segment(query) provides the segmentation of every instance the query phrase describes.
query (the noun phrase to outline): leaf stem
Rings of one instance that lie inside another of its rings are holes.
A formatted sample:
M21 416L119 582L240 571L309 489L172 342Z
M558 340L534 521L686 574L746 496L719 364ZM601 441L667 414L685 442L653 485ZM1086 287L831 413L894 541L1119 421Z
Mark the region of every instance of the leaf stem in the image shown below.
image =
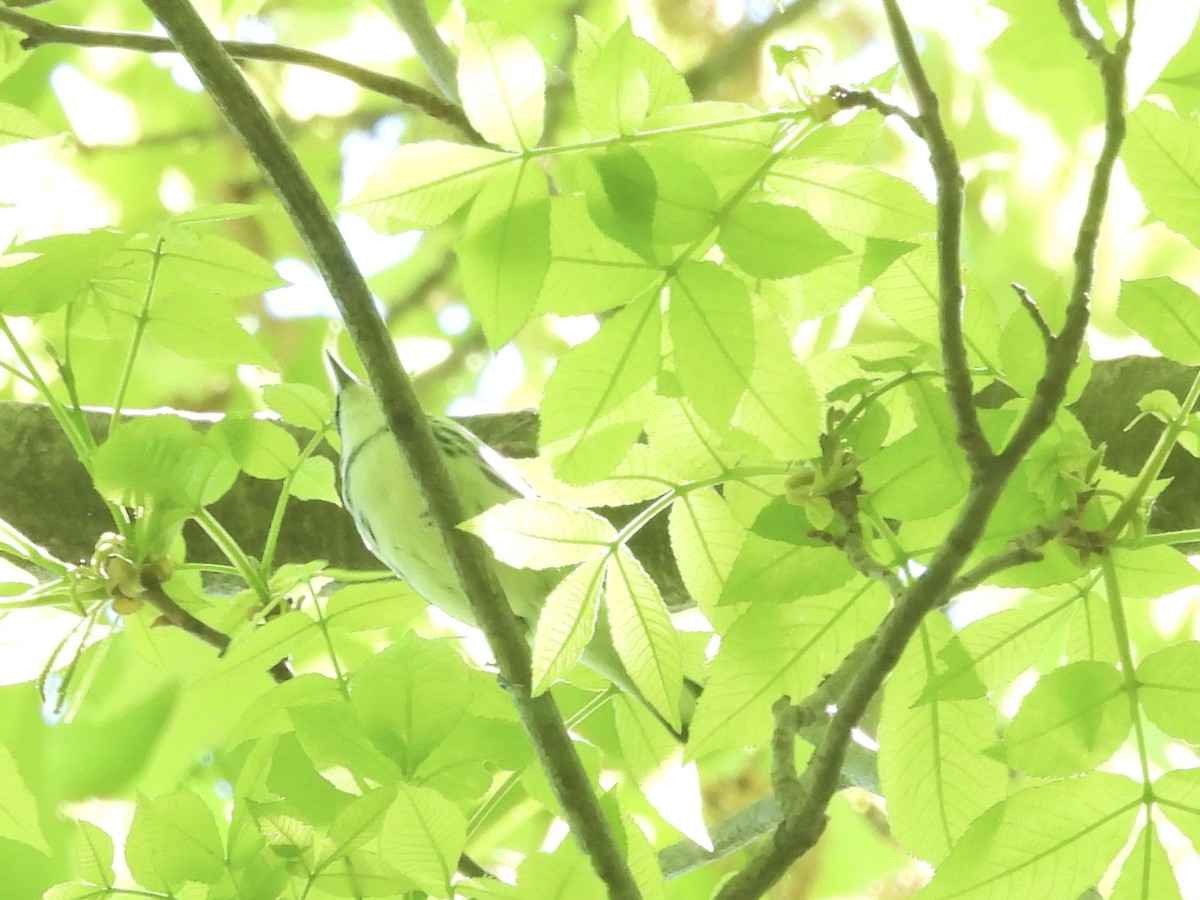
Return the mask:
M96 445L91 432L75 417L70 412L53 393L38 372L31 359L14 335L5 317L0 314L0 331L8 341L27 373L27 380L35 386L44 401L50 408L58 425L70 444L78 461L91 476L91 457ZM132 521L123 508L102 496L102 501L108 510L118 530L125 536Z
M261 605L265 608L270 602L270 593L261 568L244 552L239 544L207 508L201 508L195 515L196 521L232 564L258 598Z
M312 436L301 451L295 465L288 472L283 481L278 499L273 510L272 515L264 545L260 569L267 578L272 570L273 559L290 497L290 489L302 466L312 455L325 439L330 429L327 425Z
M118 382L109 421L109 434L113 432L119 423L125 396L131 381L133 369L142 339L149 322L149 312L157 279L158 272L163 256L164 237L158 236L152 254L150 271L148 275L141 309L137 317L135 327Z
M1139 685L1132 653L1132 642L1128 629L1120 587L1112 552L1105 552L1101 560L1101 566L1110 615L1130 709L1142 773L1142 780L1148 791L1153 779L1150 771L1149 752L1138 696Z
M1125 528L1135 517L1143 499L1161 472L1193 414L1192 410L1200 398L1200 371L1193 380L1177 414L1166 424L1150 454L1136 477L1135 484L1117 510L1104 532L1111 541L1117 539Z

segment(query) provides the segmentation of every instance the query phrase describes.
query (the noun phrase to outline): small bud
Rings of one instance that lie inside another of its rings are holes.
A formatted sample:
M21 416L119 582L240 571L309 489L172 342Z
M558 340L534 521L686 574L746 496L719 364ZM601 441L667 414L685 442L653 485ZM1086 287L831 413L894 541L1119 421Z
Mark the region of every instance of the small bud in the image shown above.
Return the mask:
M140 579L142 584L147 587L156 587L170 580L173 576L174 567L172 562L169 558L163 557L154 560L145 565L142 570Z
M112 605L114 611L121 616L127 616L135 614L143 607L144 601L140 599L121 595L116 595L113 600Z

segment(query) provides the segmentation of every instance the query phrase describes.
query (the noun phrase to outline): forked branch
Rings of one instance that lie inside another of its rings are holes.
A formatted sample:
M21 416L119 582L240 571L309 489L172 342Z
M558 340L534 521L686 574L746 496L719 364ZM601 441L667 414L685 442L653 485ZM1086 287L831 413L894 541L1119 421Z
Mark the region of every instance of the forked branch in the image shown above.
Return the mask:
M972 476L968 494L944 540L921 575L906 588L875 634L856 648L853 668L846 659L834 675L847 679L836 700L836 710L804 773L796 778L785 766L777 769L784 818L765 847L719 893L720 900L751 900L762 896L795 860L812 848L823 829L827 806L836 788L854 728L928 612L997 570L1033 557L1037 546L1018 545L960 575L963 565L977 546L1008 479L1035 441L1047 430L1060 406L1083 339L1095 271L1095 253L1113 169L1125 131L1125 69L1133 26L1133 0L1127 0L1127 29L1114 50L1099 52L1095 41L1080 39L1099 67L1105 95L1105 143L1095 170L1075 249L1075 278L1065 324L1048 349L1046 367L1025 415L1004 452L995 455L982 434L975 408L962 328L963 287L959 271L963 184L956 153L940 118L937 98L924 72L911 35L896 0L882 0L900 60L915 97L922 136L929 147L938 192L939 320L946 385L957 428L957 437L970 463ZM799 709L811 708L806 701L794 708L786 699L778 705L774 749L778 757L785 753L784 737ZM1073 33L1080 15L1073 0L1059 0Z

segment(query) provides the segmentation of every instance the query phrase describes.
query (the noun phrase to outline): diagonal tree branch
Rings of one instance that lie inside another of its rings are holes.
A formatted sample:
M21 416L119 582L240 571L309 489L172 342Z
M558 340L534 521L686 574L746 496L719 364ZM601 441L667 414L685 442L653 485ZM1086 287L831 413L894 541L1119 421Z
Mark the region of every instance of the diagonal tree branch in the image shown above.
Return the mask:
M455 104L460 104L456 74L457 64L453 54L437 32L424 0L388 0L388 5L401 27L407 34L418 57L443 95Z
M1134 24L1134 0L1127 0L1126 30L1113 51L1106 50L1084 27L1076 0L1059 0L1059 8L1076 38L1099 69L1104 88L1105 107L1104 142L1093 171L1087 202L1080 224L1073 255L1075 272L1063 327L1048 350L1046 367L1024 416L1001 455L1008 461L1019 460L1049 426L1065 394L1068 378L1077 361L1090 316L1090 298L1095 276L1097 249L1112 176L1126 132L1126 70Z
M460 130L475 144L487 144L486 140L475 130L460 107L413 83L312 51L278 44L235 41L224 41L222 45L234 59L272 61L304 66L344 78L366 89L394 98ZM168 38L136 32L106 31L57 25L0 5L0 23L28 35L21 45L26 49L52 44L126 49L146 53L175 52L175 47Z
M1116 50L1099 63L1106 99L1105 145L1097 162L1076 250L1076 277L1066 323L1056 342L1030 408L1009 444L1000 455L994 455L984 440L975 415L961 327L962 284L957 271L962 191L961 172L937 112L937 101L924 74L911 37L896 0L883 0L901 61L913 86L939 186L938 210L943 350L948 388L959 428L959 440L972 463L972 476L967 498L925 572L908 588L865 647L845 690L837 698L837 709L804 774L787 785L783 820L767 846L739 873L726 882L717 896L722 900L752 900L761 896L782 876L790 864L813 847L824 828L826 808L836 788L853 730L928 612L946 601L955 587L966 582L956 577L978 542L1009 478L1034 441L1048 428L1064 396L1067 379L1073 370L1088 317L1088 299L1094 277L1094 256L1113 166L1124 132L1125 65L1133 23L1133 0L1128 1L1127 29ZM963 577L968 580L979 573L973 570Z
M896 0L882 0L900 63L916 101L920 126L918 134L929 147L931 168L935 179L938 229L937 236L939 287L938 320L944 375L948 399L955 419L957 440L974 470L982 466L994 455L981 429L973 398L974 390L964 342L962 310L964 291L960 268L961 252L964 180L955 148L947 133L940 113L939 100L926 74L910 31Z
M571 829L614 899L641 897L626 860L611 831L555 703L549 694L532 697L530 651L479 541L456 527L466 516L413 389L398 360L390 335L375 309L370 290L311 180L236 66L187 0L144 0L203 83L206 90L272 186L309 249L336 302L381 403L392 437L410 465L418 488L441 535L474 612Z

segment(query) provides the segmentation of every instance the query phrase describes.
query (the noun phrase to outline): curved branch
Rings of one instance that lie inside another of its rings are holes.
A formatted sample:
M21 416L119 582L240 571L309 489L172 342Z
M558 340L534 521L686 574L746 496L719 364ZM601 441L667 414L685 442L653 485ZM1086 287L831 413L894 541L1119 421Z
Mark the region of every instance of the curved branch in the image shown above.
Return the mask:
M562 809L563 816L613 898L641 898L634 878L609 826L557 706L549 695L532 696L530 649L479 540L455 527L467 517L412 386L401 366L387 328L375 308L373 297L320 195L283 136L234 63L187 0L144 0L196 73L208 93L273 188L320 269L368 373L396 445L408 461L418 487L446 547L455 570Z
M969 493L945 539L922 574L900 598L858 660L847 688L838 695L836 711L803 776L788 788L783 819L768 845L719 891L719 900L749 900L763 896L795 860L812 848L823 830L826 810L836 788L853 730L928 612L945 601L961 582L957 575L977 545L1007 481L1028 450L1049 425L1062 400L1067 379L1073 370L1088 317L1088 297L1094 275L1094 256L1116 154L1124 134L1124 79L1133 19L1133 0L1128 0L1128 26L1116 50L1099 62L1106 98L1106 139L1095 173L1076 248L1076 277L1065 326L1055 341L1034 398L1013 439L1000 455L993 455L978 428L961 334L961 280L957 271L962 192L962 175L937 113L937 99L927 81L896 0L883 0L903 67L912 83L938 181L942 335L946 377L962 445L973 465ZM1002 555L991 562L1004 565L1011 560ZM979 570L961 576L969 581Z
M1071 26L1072 33L1099 69L1104 90L1105 105L1104 142L1095 166L1073 253L1075 272L1063 327L1048 349L1045 369L1024 416L1001 455L1008 460L1019 460L1050 425L1066 393L1067 382L1076 364L1090 316L1090 298L1095 278L1097 249L1113 173L1126 132L1126 64L1129 56L1134 19L1134 1L1127 0L1127 28L1114 50L1108 51L1083 28L1076 0L1059 0L1060 10Z
M456 104L460 103L456 74L457 66L455 57L436 31L424 0L388 0L388 4L401 27L407 34L418 57L435 83L446 98Z
M226 41L221 44L234 59L270 61L304 66L344 78L368 90L394 98L460 130L475 144L488 143L473 127L460 107L413 83L312 51L277 44L236 41ZM169 38L136 32L106 31L56 25L0 5L0 23L28 35L21 45L26 49L52 44L125 49L144 53L177 52Z
M955 421L957 440L973 470L978 471L994 455L982 431L974 403L974 392L963 333L963 313L964 289L960 270L964 180L955 148L946 131L941 117L938 98L924 70L910 30L896 0L882 0L901 66L909 83L918 109L919 135L929 148L931 167L936 183L939 290L938 310L939 332L946 390Z

